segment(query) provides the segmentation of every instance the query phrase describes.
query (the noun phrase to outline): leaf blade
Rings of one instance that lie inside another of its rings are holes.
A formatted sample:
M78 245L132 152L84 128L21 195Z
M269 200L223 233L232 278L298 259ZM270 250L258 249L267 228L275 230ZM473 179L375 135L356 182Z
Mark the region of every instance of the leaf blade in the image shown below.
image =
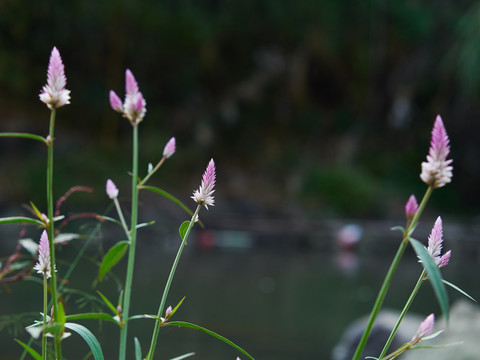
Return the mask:
M107 253L101 263L98 274L99 281L101 282L108 271L113 267L122 259L126 252L129 245L129 241L120 241L113 246Z
M82 325L74 323L65 323L65 327L73 331L74 331L82 337L90 348L95 359L96 360L104 360L103 353L100 344L92 332Z
M198 325L187 322L179 321L171 321L173 322L168 322L163 325L166 326L176 326L188 328L201 331L223 342L232 347L243 354L249 358L253 360L255 360L250 354L234 343L226 338L212 331L202 327Z
M448 324L449 318L449 309L448 298L445 287L442 280L441 274L431 255L427 251L424 245L417 240L410 238L409 240L417 255L420 259L428 275L441 309Z

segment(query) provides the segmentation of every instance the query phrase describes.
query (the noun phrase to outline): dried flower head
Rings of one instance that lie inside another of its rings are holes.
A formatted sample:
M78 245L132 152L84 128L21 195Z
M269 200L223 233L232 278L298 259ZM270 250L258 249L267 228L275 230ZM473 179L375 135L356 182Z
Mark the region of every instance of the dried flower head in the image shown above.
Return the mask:
M418 343L422 338L431 334L433 330L434 324L434 314L432 313L420 324L416 334L415 335L410 342L414 343Z
M109 96L112 109L123 114L127 118L128 118L132 125L135 125L142 121L145 115L146 111L146 103L135 79L131 71L128 68L126 71L126 95L124 103L122 104L120 99L116 93L111 90Z
M429 152L427 156L427 161L421 163L422 170L420 176L422 180L428 185L438 188L443 186L451 181L452 175L452 166L450 166L453 160L446 160L450 150L449 143L449 139L440 115L437 115L432 132L431 142Z
M166 158L168 158L172 156L175 153L176 149L176 142L174 137L172 137L167 143L164 148L163 152L163 156Z
M106 183L106 192L110 199L112 199L117 198L119 191L118 189L112 180L108 179Z
M407 219L407 220L411 220L414 217L418 210L418 204L416 199L414 195L412 194L407 202L405 206L405 211Z
M66 83L66 79L64 71L64 66L58 50L55 46L51 53L47 75L47 84L42 89L39 96L40 100L46 104L51 109L58 108L70 103L70 90L65 89Z
M432 257L436 264L439 268L447 265L450 259L451 251L449 251L442 256L441 257L441 252L443 244L443 238L442 221L441 217L438 217L432 229L428 239L428 244L427 251Z
M39 273L46 275L47 279L51 277L50 251L48 237L46 230L44 230L41 235L39 244L38 249L38 261L34 268Z
M196 202L201 205L205 205L208 210L208 206L214 206L214 199L213 194L215 190L214 189L216 175L215 174L215 166L214 161L215 160L211 159L202 177L201 185L200 185L199 189L194 191L192 198Z

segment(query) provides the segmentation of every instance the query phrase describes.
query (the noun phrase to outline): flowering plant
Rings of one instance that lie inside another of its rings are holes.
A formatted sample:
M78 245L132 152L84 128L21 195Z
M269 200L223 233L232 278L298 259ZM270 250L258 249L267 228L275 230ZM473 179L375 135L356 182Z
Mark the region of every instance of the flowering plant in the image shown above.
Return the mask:
M60 204L74 191L90 191L90 189L78 187L73 188L58 201L55 210L53 196L53 170L56 110L70 103L70 91L66 89L66 78L63 63L58 49L54 47L51 53L47 75L47 83L40 92L39 98L51 110L49 132L46 137L28 133L1 133L0 137L17 137L40 141L47 146L47 214L42 213L32 202L31 206L35 217L12 217L0 219L0 223L17 223L34 224L43 229L38 246L29 242L29 247L34 249L36 264L24 269L24 275L32 269L43 275L43 310L40 320L25 329L35 338L41 337L42 345L40 353L33 347L31 340L28 344L16 340L36 360L51 358L53 352L56 359L62 359L62 341L73 332L81 336L89 346L94 359L104 359L101 345L91 330L75 321L82 319L93 319L109 321L119 326L119 360L127 359L128 326L131 321L142 319L154 322L150 347L147 353L142 355L140 341L135 337L135 360L153 359L160 328L167 326L173 326L189 328L201 331L222 341L246 357L253 359L247 352L231 341L212 331L192 323L172 320L173 316L182 304L182 299L173 309L171 305L165 309L169 292L181 255L193 226L199 221L198 216L202 207L214 206L214 189L216 177L215 161L211 159L203 175L199 189L194 191L192 198L197 204L194 212L172 195L159 188L145 184L156 173L164 162L172 157L176 150L176 142L173 136L164 147L162 157L155 167L149 166L147 175L140 180L138 166L139 150L138 127L146 115L146 102L131 70L126 69L126 95L123 103L114 91L110 91L109 99L112 109L120 113L129 120L133 130L131 216L129 224L126 220L118 199L119 191L112 179L106 181L105 194L112 200L118 215L118 220L107 216L95 214L85 214L103 222L108 221L118 224L123 228L127 241L119 241L106 253L99 266L98 280L103 281L106 274L128 253L127 267L123 289L120 293L117 307L104 295L98 291L99 298L110 310L112 314L100 312L77 314L66 314L61 294L64 285L57 280L55 245L71 235L60 233L61 226L55 223L61 220L68 221L59 211ZM176 203L190 215L191 219L182 223L179 229L181 241L160 301L157 315L142 314L131 316L130 313L137 233L137 229L148 224L138 224L138 195L141 190L150 191L162 195ZM53 338L53 351L49 351L48 338ZM174 358L183 359L192 356L192 352ZM70 270L62 279L68 279ZM48 289L52 295L48 300ZM11 262L15 261L13 256Z

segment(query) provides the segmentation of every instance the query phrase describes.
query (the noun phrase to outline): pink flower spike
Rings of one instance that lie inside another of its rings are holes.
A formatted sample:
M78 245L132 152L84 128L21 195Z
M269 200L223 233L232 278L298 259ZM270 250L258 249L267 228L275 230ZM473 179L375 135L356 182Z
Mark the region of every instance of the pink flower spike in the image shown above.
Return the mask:
M414 195L412 194L407 202L405 206L405 211L407 219L407 220L411 220L414 217L418 210L418 204L416 199Z
M213 159L211 159L202 177L201 185L200 185L199 189L194 191L192 198L195 201L199 204L205 206L208 211L208 205L214 206L214 198L213 196L216 177L215 170L215 164Z
M110 90L109 98L112 109L118 112L123 113L123 105L120 98L118 96L113 90Z
M176 149L176 141L174 137L172 137L167 143L164 148L163 152L163 156L168 159L169 158L175 153Z
M172 307L170 306L166 309L165 313L165 317L168 318L172 311Z
M118 190L116 186L113 182L112 180L108 179L106 183L106 192L110 199L112 199L112 200L118 197L119 190Z
M440 268L445 266L449 263L451 255L451 250L449 250L442 256L438 259L438 261L437 266Z
M126 81L126 86L125 88L127 96L129 94L134 94L139 92L139 90L138 85L134 76L132 72L128 69L126 69L125 77Z
M416 335L412 338L411 342L415 343L419 342L422 338L431 334L433 330L434 324L434 314L432 313L421 323L417 331Z
M64 66L58 50L55 46L51 53L47 74L47 84L42 89L39 96L40 100L46 104L51 109L58 108L70 103L70 91L65 89L66 83L66 78L64 72Z
M436 260L440 255L442 247L443 240L443 236L442 223L441 217L438 217L430 234L428 240L428 246L427 250L430 255Z
M46 230L44 230L41 235L39 244L38 249L38 261L34 268L39 273L44 274L48 278L52 277L51 276L50 251L48 238Z
M421 163L422 170L420 176L423 182L435 188L443 187L447 183L451 182L453 166L450 166L453 160L447 160L447 157L450 151L449 139L440 115L437 115L431 135L431 142L429 152L427 156L427 161Z

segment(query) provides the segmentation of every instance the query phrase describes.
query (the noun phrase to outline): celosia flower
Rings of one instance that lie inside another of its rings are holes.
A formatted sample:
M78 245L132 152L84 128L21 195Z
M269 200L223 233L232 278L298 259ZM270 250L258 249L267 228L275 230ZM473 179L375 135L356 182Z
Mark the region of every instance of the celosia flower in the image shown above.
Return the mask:
M113 110L123 113L124 116L128 118L132 125L135 125L142 121L145 115L146 111L146 103L143 96L139 90L138 85L131 71L128 68L126 71L126 95L124 103L122 104L120 99L112 89L109 96L110 100L110 104Z
M58 50L55 46L51 53L47 75L47 84L42 89L39 96L40 100L46 104L51 109L58 108L70 103L70 90L65 89L66 83L66 78L64 72L64 66Z
M421 162L422 170L420 176L422 180L428 185L438 188L443 186L451 181L452 175L452 166L450 166L453 160L446 160L450 150L449 143L449 139L440 115L437 115L432 132L432 135L430 147L426 162Z
M175 152L176 148L176 142L174 137L172 137L167 143L164 148L163 152L163 156L166 158L168 158L172 156Z
M38 261L34 268L39 273L46 275L47 279L51 277L50 251L47 233L45 229L40 238L38 249Z
M215 190L214 189L216 175L215 174L215 165L213 159L211 159L202 177L201 185L200 185L199 189L194 191L192 198L196 202L201 205L205 205L208 210L208 205L214 206L214 199L213 194Z
M418 329L417 332L413 338L412 337L411 343L417 343L423 338L431 334L433 330L434 324L434 314L432 313L420 324Z
M116 186L113 182L112 180L108 179L106 183L106 192L110 199L112 199L117 198L119 191Z
M170 306L166 309L165 314L165 316L167 319L172 312L172 307Z
M441 217L438 217L430 234L428 240L428 244L427 251L432 257L436 264L439 268L447 265L449 261L451 255L451 251L449 251L442 256L440 256L442 248L443 241L443 237L442 222Z
M405 211L407 219L407 220L411 220L414 217L418 210L418 204L416 199L414 195L412 194L407 202L405 206Z

